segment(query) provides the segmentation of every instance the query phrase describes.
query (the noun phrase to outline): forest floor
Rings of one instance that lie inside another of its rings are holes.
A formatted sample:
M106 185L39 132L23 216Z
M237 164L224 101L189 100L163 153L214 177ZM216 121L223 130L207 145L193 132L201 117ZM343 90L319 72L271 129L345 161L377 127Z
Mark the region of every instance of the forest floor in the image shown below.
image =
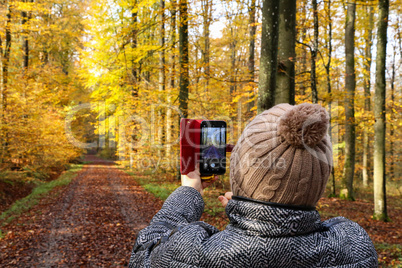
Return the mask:
M152 217L162 206L163 201L179 184L173 179L163 181L155 176L135 173L135 178L117 167L112 161L102 160L94 156L89 156L84 160L89 161L68 186L56 187L40 200L39 204L7 223L0 221L3 236L0 240L0 267L70 267L87 266L122 267L127 265L135 239L136 233L147 225ZM375 221L371 218L372 212L372 202L359 199L353 203L335 198L322 198L317 207L323 220L341 215L357 222L366 229L376 246L381 266L388 267L396 267L402 264L402 240L401 236L402 210L400 198L391 196L388 200L389 206L389 215L392 221L386 223ZM218 206L217 196L224 190L218 185L205 192L206 207L202 219L222 230L228 222L223 209ZM158 198L149 192L154 193Z
M135 240L136 233L147 225L152 217L161 207L162 201L154 197L143 189L131 176L117 168L113 162L99 159L93 156L88 156L86 160L92 162L83 168L67 187L55 189L45 197L41 199L40 203L8 224L1 227L4 236L0 241L0 267L79 267L84 266L99 267L120 267L127 266Z

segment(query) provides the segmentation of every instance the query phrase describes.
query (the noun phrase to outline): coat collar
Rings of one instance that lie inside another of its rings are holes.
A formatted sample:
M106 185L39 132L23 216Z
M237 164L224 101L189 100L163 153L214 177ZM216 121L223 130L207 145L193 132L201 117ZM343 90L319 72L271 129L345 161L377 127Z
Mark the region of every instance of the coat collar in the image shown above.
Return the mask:
M255 235L265 237L282 237L300 235L302 235L323 229L319 214L316 210L307 208L287 207L275 206L275 204L264 203L240 197L230 200L226 208L226 212L230 220L230 223L226 229L237 232L241 232L247 235Z

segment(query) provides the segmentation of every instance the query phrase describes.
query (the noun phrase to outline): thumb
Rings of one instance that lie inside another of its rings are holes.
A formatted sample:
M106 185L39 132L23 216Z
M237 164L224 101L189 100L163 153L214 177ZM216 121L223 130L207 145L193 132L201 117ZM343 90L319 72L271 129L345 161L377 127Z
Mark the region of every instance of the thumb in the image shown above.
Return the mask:
M221 203L223 207L226 207L228 203L229 200L225 197L223 196L219 196L218 199Z

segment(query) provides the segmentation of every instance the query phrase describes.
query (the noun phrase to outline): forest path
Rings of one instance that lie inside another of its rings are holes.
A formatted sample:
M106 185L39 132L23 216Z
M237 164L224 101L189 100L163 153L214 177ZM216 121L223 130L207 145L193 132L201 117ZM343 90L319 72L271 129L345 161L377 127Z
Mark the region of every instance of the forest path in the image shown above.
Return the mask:
M5 238L0 240L0 267L100 267L121 267L127 265L135 239L136 233L147 225L152 217L163 203L149 194L132 179L128 174L114 166L113 162L102 160L93 156L87 156L86 160L91 162L82 169L67 187L54 190L35 207L2 229Z

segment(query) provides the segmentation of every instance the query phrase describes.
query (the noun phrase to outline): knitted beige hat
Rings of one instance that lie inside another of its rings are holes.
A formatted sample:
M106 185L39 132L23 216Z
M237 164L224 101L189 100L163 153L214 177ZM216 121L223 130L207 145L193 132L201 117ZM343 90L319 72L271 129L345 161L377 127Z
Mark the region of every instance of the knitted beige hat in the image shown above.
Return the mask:
M256 116L254 120L247 125L231 154L230 163L230 175L233 194L260 200L278 203L305 206L315 206L325 189L332 165L332 146L328 134L329 116L325 109L317 104L304 103L299 105L280 104Z

